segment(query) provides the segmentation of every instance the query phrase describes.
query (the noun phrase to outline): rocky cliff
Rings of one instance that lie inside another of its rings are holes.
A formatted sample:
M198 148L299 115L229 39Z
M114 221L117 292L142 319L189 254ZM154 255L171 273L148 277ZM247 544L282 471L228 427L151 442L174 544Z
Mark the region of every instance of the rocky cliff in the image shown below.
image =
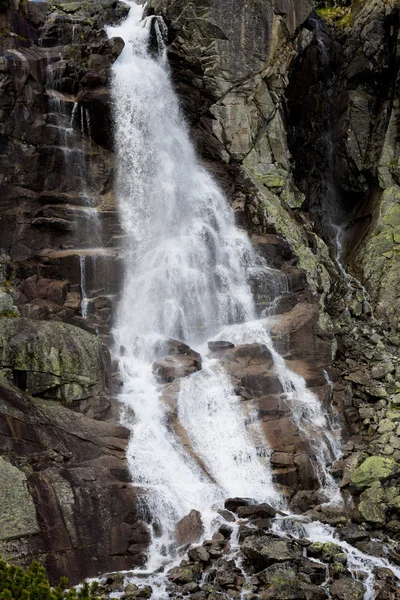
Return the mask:
M168 55L177 91L201 159L227 193L240 226L247 230L257 250L285 280L284 290L276 301L276 321L272 328L277 347L323 403L339 412L346 442L343 460L332 468L349 503L346 518L365 525L376 539L383 527L396 540L400 536L398 470L400 451L397 410L400 393L398 279L400 231L397 122L398 114L398 41L400 4L395 0L355 0L350 7L317 13L312 0L204 0L200 2L150 0L146 14L162 15L168 27ZM122 237L113 195L114 162L109 69L124 47L121 39L108 40L104 27L126 15L127 5L113 1L25 3L14 0L10 9L0 15L0 167L1 187L0 254L1 504L5 516L0 527L0 553L19 562L40 556L53 579L66 571L74 582L101 572L129 568L142 563L149 536L137 508L140 491L131 487L124 456L129 431L113 421L116 390L108 350L95 334L108 343L115 303L123 278L119 249ZM255 346L229 350L225 358L242 400L255 397L261 424L271 446L275 480L299 512L313 508L321 520L336 525L341 518L320 507L311 447L294 425L269 359ZM253 283L260 314L276 291ZM178 427L173 405L170 426ZM287 549L292 559L299 548Z

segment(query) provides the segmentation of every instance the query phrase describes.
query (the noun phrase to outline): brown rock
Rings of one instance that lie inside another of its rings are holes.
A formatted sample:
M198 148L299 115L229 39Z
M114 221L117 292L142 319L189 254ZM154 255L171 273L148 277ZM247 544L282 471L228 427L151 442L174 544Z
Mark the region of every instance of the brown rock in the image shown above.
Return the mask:
M178 355L176 356L168 356L158 360L153 363L153 371L157 378L161 382L166 382L170 383L176 379L190 375L201 369L201 360L191 356Z
M192 510L189 514L184 517L177 523L175 531L175 536L178 543L180 545L190 544L198 542L203 534L204 530L200 512L196 510Z
M128 569L143 564L149 539L147 528L140 520L137 510L137 490L129 484L130 478L126 462L125 452L130 432L119 424L94 420L52 401L35 400L7 384L7 388L0 384L0 454L23 466L28 480L28 489L34 501L41 533L19 537L9 541L0 539L0 552L4 555L12 555L14 561L24 565L37 558L45 565L52 582L56 582L65 574L73 585L90 576L96 576L105 572Z
M278 452L274 452L271 457L271 464L274 466L279 467L283 467L294 466L294 455L290 453Z

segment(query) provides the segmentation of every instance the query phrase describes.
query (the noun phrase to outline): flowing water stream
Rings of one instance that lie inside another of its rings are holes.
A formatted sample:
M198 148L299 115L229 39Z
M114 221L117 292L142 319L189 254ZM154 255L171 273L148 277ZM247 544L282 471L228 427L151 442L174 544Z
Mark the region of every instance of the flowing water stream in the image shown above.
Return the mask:
M131 2L131 10L124 24L109 29L109 36L121 36L127 45L114 67L113 87L118 163L116 189L125 236L125 282L114 334L124 386L121 399L125 408L123 419L132 432L128 455L133 481L144 493L152 527L152 540L147 568L151 572L170 560L174 550L174 533L176 522L195 508L201 512L206 534L211 534L218 521L217 509L228 496L244 496L282 508L286 502L272 482L268 445L255 419L245 418L229 377L217 360L205 357L206 340L225 337L236 344L258 342L270 348L281 384L293 407L293 420L310 439L318 460L318 473L332 500L338 491L325 466L339 456L340 450L331 437L327 418L317 398L307 390L303 379L288 369L284 361L273 348L266 320L258 321L249 282L251 271L263 272L265 277L273 277L273 272L254 252L246 234L235 227L233 212L215 182L198 162L171 83L164 48L157 55L149 51L149 37L152 29L161 43L163 24L152 17L141 21L142 8ZM177 402L178 419L189 437L194 454L189 452L168 425L167 410L151 367L160 343L167 338L180 339L203 354L203 369L182 382Z
M198 162L172 86L163 42L164 24L154 16L141 21L142 8L129 1L131 8L128 17L120 26L109 28L109 36L121 36L125 42L125 49L113 67L113 94L117 164L116 190L125 238L124 256L125 272L124 285L114 332L116 350L123 382L122 400L124 424L131 429L128 460L133 481L143 500L143 516L149 524L152 537L146 567L135 576L145 576L154 589L153 598L168 598L165 576L158 571L177 562L175 531L176 523L194 509L201 513L206 539L214 533L222 517L217 512L226 497L242 496L286 510L286 500L273 484L269 448L254 411L244 413L229 376L218 359L207 357L207 341L225 339L235 344L259 343L267 347L296 425L310 443L316 458L316 473L331 503L340 503L339 490L327 467L340 456L340 441L337 430L319 401L306 387L304 379L290 370L274 348L268 329L269 318L258 318L250 283L252 274L257 271L259 277L274 278L274 272L255 254L246 234L235 227L233 211L211 176ZM179 389L175 389L176 417L182 436L171 426L167 403L151 368L161 345L168 338L181 340L202 354L202 370L181 380ZM368 598L372 589L373 569L380 559L367 561L365 555L349 547L351 565L368 571ZM309 539L332 540L333 532L320 524L307 524L302 528ZM150 50L149 38L156 34L160 49L158 54ZM289 530L277 521L274 530L281 535L287 535ZM239 551L235 531L231 541L232 554ZM280 289L281 274L277 273L276 288ZM296 535L296 523L288 533Z

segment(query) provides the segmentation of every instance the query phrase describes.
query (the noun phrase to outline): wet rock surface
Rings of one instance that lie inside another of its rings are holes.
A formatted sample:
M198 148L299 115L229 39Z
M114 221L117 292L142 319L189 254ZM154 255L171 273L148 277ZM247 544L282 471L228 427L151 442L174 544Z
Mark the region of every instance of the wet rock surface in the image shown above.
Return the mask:
M2 142L0 157L1 181L1 246L11 258L13 267L9 276L15 288L15 301L22 315L29 318L62 320L95 331L94 326L104 334L108 333L113 295L116 291L117 259L112 253L119 227L112 197L113 156L110 145L112 137L110 92L109 85L111 66L123 49L123 40L108 40L103 28L106 22L118 20L127 13L126 4L99 0L95 3L54 3L13 2L13 10L0 14L1 37L0 41L1 61L0 134ZM81 317L85 299L92 325Z
M157 379L161 383L170 383L177 379L188 376L200 370L202 366L201 356L184 343L173 340L167 340L159 344L158 352L162 357L153 363L152 369ZM162 356L165 352L168 356Z

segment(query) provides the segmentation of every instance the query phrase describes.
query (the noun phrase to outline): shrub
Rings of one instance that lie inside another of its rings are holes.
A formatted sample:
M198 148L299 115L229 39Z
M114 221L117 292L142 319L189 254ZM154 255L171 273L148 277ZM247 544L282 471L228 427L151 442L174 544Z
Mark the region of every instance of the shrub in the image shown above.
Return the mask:
M19 567L9 564L0 557L0 600L96 600L98 591L98 584L89 584L85 582L78 591L73 588L67 591L68 581L66 578L62 578L58 586L52 588L46 576L44 568L38 562L33 562L26 571Z
M0 12L4 12L10 7L11 1L12 0L0 0Z

